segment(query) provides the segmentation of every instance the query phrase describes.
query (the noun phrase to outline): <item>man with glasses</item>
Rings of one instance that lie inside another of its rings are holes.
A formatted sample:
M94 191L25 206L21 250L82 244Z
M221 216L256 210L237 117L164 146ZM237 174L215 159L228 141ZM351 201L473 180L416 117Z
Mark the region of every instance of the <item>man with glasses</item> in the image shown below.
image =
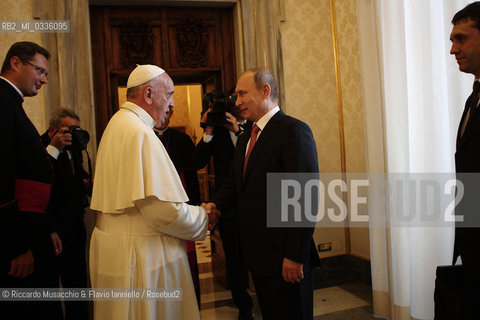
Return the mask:
M22 63L30 65L39 75L45 78L48 78L48 73L45 69L34 64L24 59L19 59L23 62Z
M45 149L41 143L39 134L22 107L23 98L37 95L40 88L47 83L48 66L47 61L50 55L47 50L32 42L16 42L8 51L1 70L0 79L0 147L3 155L0 159L0 214L2 221L0 229L0 257L1 261L0 288L55 288L59 286L53 267L54 251L47 225L45 211L49 201L53 178L52 169ZM2 317L6 319L61 319L61 304L55 301L45 302L15 302L2 302Z

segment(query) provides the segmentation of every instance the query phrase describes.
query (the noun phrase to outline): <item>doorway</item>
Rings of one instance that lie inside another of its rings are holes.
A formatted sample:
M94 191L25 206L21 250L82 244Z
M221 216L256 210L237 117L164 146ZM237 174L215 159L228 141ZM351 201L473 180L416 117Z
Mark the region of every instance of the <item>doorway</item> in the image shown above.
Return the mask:
M233 7L214 8L158 6L146 7L126 7L90 6L92 52L94 75L94 91L97 138L98 143L110 117L118 110L118 88L125 85L129 74L137 64L155 64L166 70L176 85L184 85L201 84L203 94L214 89L225 92L233 88L236 79L233 22Z
M127 77L137 64L155 64L166 70L176 85L175 91L182 96L173 98L176 105L172 122L181 115L191 120L177 123L192 139L196 144L204 132L199 129L199 115L198 106L192 107L193 103L179 103L186 99L199 100L206 93L216 89L226 93L234 87L236 79L236 66L234 45L233 2L231 7L190 7L156 6L131 7L125 6L90 6L91 39L94 86L95 111L97 139L97 145L109 120L118 109L125 96ZM212 253L215 278L226 286L225 261L220 239L213 234ZM199 181L203 201L209 201L214 181L213 168L210 166L199 171Z

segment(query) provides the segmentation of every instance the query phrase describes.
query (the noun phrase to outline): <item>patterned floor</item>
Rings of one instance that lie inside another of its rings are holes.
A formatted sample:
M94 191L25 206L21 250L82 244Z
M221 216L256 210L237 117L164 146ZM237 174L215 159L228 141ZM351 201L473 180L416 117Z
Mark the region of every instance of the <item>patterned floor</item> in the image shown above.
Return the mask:
M355 282L326 288L318 289L314 291L314 320L368 320L375 319L372 315L372 305L371 288L363 283ZM233 303L230 291L214 279L211 267L210 239L208 235L206 240L196 242L197 254L197 260L199 264L201 296L201 316L202 320L236 320L238 316L238 311ZM255 293L252 289L250 293L254 300L254 306L253 311L255 319L262 319L261 313L256 298Z
M195 242L196 246L197 260L198 264L210 263L211 261L211 254L210 237L208 234L206 238L204 241L197 241Z

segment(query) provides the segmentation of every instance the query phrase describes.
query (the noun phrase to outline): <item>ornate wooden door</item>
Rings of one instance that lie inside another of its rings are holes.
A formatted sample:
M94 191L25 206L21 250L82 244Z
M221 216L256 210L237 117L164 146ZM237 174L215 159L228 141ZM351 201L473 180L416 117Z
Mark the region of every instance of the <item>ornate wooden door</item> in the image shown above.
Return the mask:
M172 78L175 84L199 83L204 85L214 83L215 88L224 91L230 90L235 84L236 79L235 66L232 8L140 7L111 7L91 6L90 11L95 102L97 139L98 143L110 117L118 110L118 86L126 85L127 77L137 64L155 64L166 70Z

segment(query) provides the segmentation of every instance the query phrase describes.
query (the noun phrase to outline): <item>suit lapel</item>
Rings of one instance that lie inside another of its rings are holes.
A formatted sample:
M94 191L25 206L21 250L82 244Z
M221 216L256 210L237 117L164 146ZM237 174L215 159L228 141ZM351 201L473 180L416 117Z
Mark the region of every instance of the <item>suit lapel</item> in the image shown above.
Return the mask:
M244 128L246 131L251 130L253 126L253 122L249 120L247 120L245 124L245 128Z
M475 111L468 123L465 129L463 136L461 136L461 128L465 119L467 112L467 108L465 108L462 117L457 135L457 150L462 148L465 144L479 128L480 126L480 110L475 110ZM466 105L469 105L469 100L473 97L469 97L468 101L467 99Z
M235 183L238 191L243 184L243 168L245 159L246 149L249 138L251 134L251 128L245 131L245 133L240 136L237 142L233 166L234 166L235 178Z
M267 124L263 129L254 147L251 152L247 166L245 170L245 174L243 176L243 181L242 185L244 184L248 177L251 171L253 166L259 157L262 152L262 150L267 144L280 121L285 115L280 109L270 120L269 120ZM251 130L247 133L250 135ZM244 150L246 150L246 144ZM243 162L242 167L243 169Z
M467 108L464 108L463 114L462 115L461 120L459 124L457 133L456 146L457 150L461 148L462 142L461 129L465 120L465 119L467 112Z
M243 170L246 152L247 145L250 138L253 125L253 121L247 120L247 121L244 134L241 135L237 141L236 149L239 149L241 167L239 164L238 167L238 172L237 172L241 178L240 180L243 181Z

